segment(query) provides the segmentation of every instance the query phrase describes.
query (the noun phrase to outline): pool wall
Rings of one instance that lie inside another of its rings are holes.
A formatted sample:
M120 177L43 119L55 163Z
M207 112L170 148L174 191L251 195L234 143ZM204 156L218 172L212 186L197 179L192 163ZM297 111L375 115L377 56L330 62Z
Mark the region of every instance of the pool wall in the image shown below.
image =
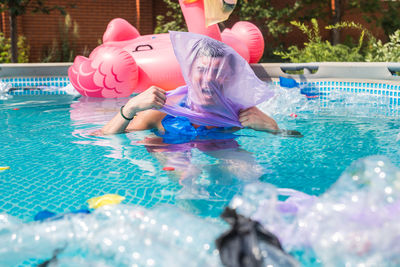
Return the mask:
M279 85L279 77L287 77L292 78L303 84L306 83L312 86L318 87L323 96L334 90L339 90L356 93L368 93L374 95L379 95L391 98L391 104L398 105L400 93L400 77L392 74L400 71L400 63L393 63L387 62L377 63L355 62L324 62L322 63L264 63L251 65L257 76L263 80L269 80ZM8 93L15 95L50 94L66 94L65 90L59 90L69 84L68 74L68 69L73 63L26 63L22 64L0 64L0 83L14 89ZM303 70L304 74L289 74L284 71L300 71ZM51 87L44 91L26 89L42 87Z
M278 78L279 76L290 77L299 79L306 78L341 78L370 79L389 80L400 81L400 77L393 75L393 72L400 72L400 63L394 62L380 62L376 63L366 62L318 62L314 63L268 63L250 64L255 72L261 79L274 78ZM0 78L11 77L26 77L49 76L68 76L68 69L73 63L19 63L17 64L0 64ZM305 74L299 75L288 74L284 71L291 71L303 70Z
M396 72L400 72L400 63L392 62L373 62L375 63L367 62L319 62L315 63L270 63L252 64L252 67L259 78L266 80L273 78L277 78L281 76L293 78L297 80L324 79L346 79L361 80L359 79L394 81L400 82L400 77L393 74ZM285 73L288 71L303 71L303 74L293 74Z

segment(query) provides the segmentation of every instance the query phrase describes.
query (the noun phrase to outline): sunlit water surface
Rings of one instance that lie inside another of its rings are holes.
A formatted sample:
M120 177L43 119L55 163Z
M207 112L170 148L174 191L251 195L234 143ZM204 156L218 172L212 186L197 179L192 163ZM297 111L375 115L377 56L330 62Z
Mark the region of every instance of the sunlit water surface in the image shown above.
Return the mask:
M163 145L151 131L135 132L110 136L94 136L89 134L101 127L118 112L127 99L96 99L78 98L67 95L43 96L17 96L0 102L0 165L11 168L0 173L0 211L30 222L36 213L44 209L60 213L88 207L86 201L93 197L111 193L118 194L126 198L123 203L140 205L148 208L160 203L170 203L186 211L205 217L217 217L235 194L241 191L247 183L258 181L270 183L278 187L291 188L315 195L320 195L328 189L354 160L371 155L386 155L395 165L400 166L399 140L400 124L396 111L387 103L382 103L368 96L338 94L323 102L319 100L307 100L303 95L283 90L270 102L261 104L260 108L274 117L282 129L296 130L304 134L303 138L287 137L245 129L236 132L234 138L221 140L197 141L186 144ZM165 171L163 167L173 167L175 171Z

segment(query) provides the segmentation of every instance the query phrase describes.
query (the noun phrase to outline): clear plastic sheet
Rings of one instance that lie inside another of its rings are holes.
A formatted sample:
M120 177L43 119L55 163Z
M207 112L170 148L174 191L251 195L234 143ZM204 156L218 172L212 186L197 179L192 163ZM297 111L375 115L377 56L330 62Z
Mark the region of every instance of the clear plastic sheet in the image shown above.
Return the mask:
M207 26L208 26L227 20L234 9L236 5L237 1L238 0L204 0L205 17L206 25Z
M230 206L237 209L241 214L248 216L260 222L269 230L279 237L285 249L290 252L301 250L312 249L320 262L325 266L398 266L400 262L400 227L399 223L400 215L400 170L389 162L387 158L380 156L371 156L354 162L342 175L336 183L324 194L317 198L298 192L285 192L270 185L256 184L249 185L240 196L236 196L232 201ZM285 195L290 197L282 201L281 195Z
M227 224L216 220L208 221L183 212L171 206L160 206L150 210L140 207L120 205L102 207L89 214L70 214L60 215L56 218L50 218L41 222L24 223L8 215L0 215L0 243L6 245L0 247L0 266L18 266L27 262L39 264L59 264L56 266L75 266L83 264L93 266L222 266L218 250L215 245L215 240L229 228ZM288 266L296 266L292 258L283 252L265 244L260 244L259 252L263 260L262 266Z
M8 94L9 90L13 87L12 86L10 83L0 82L0 100L6 100L12 98L12 96Z
M138 207L119 205L101 208L89 215L67 215L58 220L47 220L41 223L22 223L7 215L0 215L0 243L4 245L0 247L0 266L15 266L32 259L39 263L56 258L58 263L62 262L64 266L76 266L76 263L82 262L89 263L93 266L136 266L178 266L220 266L218 252L215 248L214 241L218 234L228 227L221 224L210 223L170 207L161 206L153 210L148 210Z
M182 116L187 117L193 124L226 127L236 126L242 127L238 119L239 111L259 104L270 98L274 95L274 90L275 86L262 81L256 76L247 62L231 48L227 45L205 36L197 34L180 32L170 32L170 37L173 44L175 54L181 67L182 72L187 86L180 87L167 93L167 97L166 105L161 110L173 116Z

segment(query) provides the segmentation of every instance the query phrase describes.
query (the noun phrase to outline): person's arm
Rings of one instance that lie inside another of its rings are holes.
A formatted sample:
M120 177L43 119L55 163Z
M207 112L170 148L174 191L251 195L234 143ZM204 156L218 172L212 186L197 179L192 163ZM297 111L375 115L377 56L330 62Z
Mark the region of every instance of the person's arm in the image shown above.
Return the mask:
M150 110L153 108L158 109L164 106L166 98L165 91L159 87L152 86L147 90L132 98L121 109L100 131L100 133L105 135L114 134L125 132L125 130L144 130L156 127L156 120L165 114L156 110ZM138 116L132 121L131 121L137 114Z
M280 129L276 121L264 113L256 107L251 107L240 111L239 116L239 120L243 127L250 128L259 131L264 131L279 135L297 137L304 137L300 132L293 130L288 130Z
M265 131L274 133L279 131L279 128L275 120L270 117L264 113L256 107L251 107L240 111L239 116L239 120L243 127L245 127L253 129L259 131Z

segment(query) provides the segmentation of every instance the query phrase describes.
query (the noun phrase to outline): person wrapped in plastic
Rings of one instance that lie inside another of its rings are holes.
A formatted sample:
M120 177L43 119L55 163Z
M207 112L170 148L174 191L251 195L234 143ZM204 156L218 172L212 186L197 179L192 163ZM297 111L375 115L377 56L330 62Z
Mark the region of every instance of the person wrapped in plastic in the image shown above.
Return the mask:
M175 54L181 67L182 73L187 84L172 91L166 92L161 88L152 86L144 92L130 99L126 105L122 106L119 113L101 129L101 134L113 134L129 131L155 129L161 135L189 136L189 140L217 131L236 130L244 127L276 134L288 132L280 130L275 120L262 112L255 106L275 95L273 86L258 79L247 62L230 47L220 42L205 36L191 33L171 32L170 36L174 49ZM293 131L289 134L301 136L299 132Z

